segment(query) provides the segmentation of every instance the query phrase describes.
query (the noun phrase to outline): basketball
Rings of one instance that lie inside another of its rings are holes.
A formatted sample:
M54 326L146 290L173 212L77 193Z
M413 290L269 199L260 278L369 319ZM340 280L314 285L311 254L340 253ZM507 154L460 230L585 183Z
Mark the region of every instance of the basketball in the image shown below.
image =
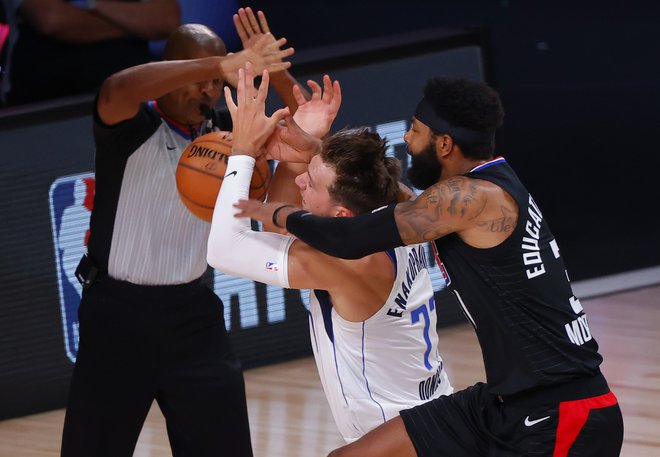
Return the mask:
M184 151L179 159L176 171L176 184L181 199L185 206L196 216L208 222L212 221L212 216L218 193L223 181L232 147L231 132L219 131L206 134L195 139ZM271 177L270 166L263 155L256 162L250 187L249 198L264 201Z

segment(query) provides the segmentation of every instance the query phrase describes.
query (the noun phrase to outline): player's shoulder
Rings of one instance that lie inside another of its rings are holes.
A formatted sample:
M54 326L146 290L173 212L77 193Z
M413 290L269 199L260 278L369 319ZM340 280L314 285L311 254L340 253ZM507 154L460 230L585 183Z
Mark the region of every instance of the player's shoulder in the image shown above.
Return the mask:
M466 203L472 200L479 201L483 199L484 203L493 202L492 197L500 196L504 197L508 196L508 192L497 183L487 179L483 179L477 176L457 175L443 180L438 183L442 188L442 192L452 196L460 195L464 198Z

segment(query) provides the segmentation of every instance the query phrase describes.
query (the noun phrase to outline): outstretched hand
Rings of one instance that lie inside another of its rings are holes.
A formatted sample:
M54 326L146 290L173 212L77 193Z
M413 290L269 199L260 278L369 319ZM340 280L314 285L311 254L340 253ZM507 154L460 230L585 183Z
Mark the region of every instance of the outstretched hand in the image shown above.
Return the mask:
M247 7L248 8L239 8L238 12L233 15L233 21L239 37L242 43L243 49L247 49L253 47L254 45L262 35L270 32L270 30L265 16L262 11L257 11L258 21L251 8Z
M255 73L251 64L247 63L244 69L239 69L239 75L237 87L237 105L234 101L230 89L225 86L225 100L231 116L233 125L232 153L249 155L257 158L261 149L279 121L290 115L288 108L278 109L271 117L265 115L265 101L268 93L269 75L267 70L263 71L261 82L257 90L254 86Z
M294 49L290 48L280 49L286 42L286 38L275 39L271 33L266 33L259 38L252 47L243 50L236 54L245 62L250 62L253 66L255 73L260 74L265 68L270 72L275 72L285 70L291 66L291 62L284 62L283 59L290 56L294 53Z
M255 73L259 74L266 68L272 73L285 70L291 66L291 62L283 62L284 58L291 56L294 52L293 48L280 49L286 42L286 38L275 39L270 30L263 11L258 11L258 20L250 7L239 9L237 14L234 14L233 18L234 24L243 46L243 50L238 54L242 54L246 62L248 61L252 63L254 67Z
M311 99L307 100L302 93L301 89L297 85L293 87L293 94L298 105L298 109L295 113L294 118L296 122L304 131L317 138L323 138L330 130L332 124L338 113L342 99L341 88L337 79L333 82L328 75L323 75L323 90L316 81L310 80L306 82L312 91Z
M285 116L284 123L277 124L274 130L266 142L265 147L266 155L268 159L294 163L309 163L314 155L321 151L322 141L306 132L297 124L292 116Z
M328 75L323 76L323 89L315 82L311 80L307 82L313 93L310 100L306 99L298 86L294 86L293 91L298 107L293 117L286 117L284 124L280 123L266 143L266 152L268 158L287 162L308 163L314 155L320 151L322 144L321 139L328 133L341 105L341 88L338 81L332 82Z

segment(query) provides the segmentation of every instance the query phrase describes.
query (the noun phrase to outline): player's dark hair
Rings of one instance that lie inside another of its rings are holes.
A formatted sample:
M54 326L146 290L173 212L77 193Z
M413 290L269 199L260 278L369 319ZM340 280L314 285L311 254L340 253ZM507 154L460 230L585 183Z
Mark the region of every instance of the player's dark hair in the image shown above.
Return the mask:
M453 126L487 134L485 139L469 140L458 138L453 138L467 158L478 159L489 159L493 157L495 146L494 136L496 129L503 125L504 112L500 98L497 92L483 82L474 81L463 78L443 77L436 77L427 81L424 91L424 97L434 109L436 115ZM448 133L433 131L437 134Z
M328 190L331 197L336 201L357 214L364 213L396 201L399 188L398 183L401 171L401 167L397 158L385 156L387 146L386 141L377 134L364 127L356 129L344 129L327 138L324 142L320 156L322 161L333 168L336 174L335 182Z

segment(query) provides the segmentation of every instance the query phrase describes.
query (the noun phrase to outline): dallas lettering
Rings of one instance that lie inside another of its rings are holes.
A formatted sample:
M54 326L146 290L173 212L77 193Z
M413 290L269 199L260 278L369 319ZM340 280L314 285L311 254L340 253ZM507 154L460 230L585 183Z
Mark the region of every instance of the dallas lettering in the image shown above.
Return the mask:
M409 255L405 278L401 284L401 288L402 292L398 293L394 300L397 305L402 311L390 308L387 312L388 315L397 317L401 317L406 309L408 296L413 283L418 273L423 269L427 269L426 257L422 247L421 246L417 249L413 249Z

